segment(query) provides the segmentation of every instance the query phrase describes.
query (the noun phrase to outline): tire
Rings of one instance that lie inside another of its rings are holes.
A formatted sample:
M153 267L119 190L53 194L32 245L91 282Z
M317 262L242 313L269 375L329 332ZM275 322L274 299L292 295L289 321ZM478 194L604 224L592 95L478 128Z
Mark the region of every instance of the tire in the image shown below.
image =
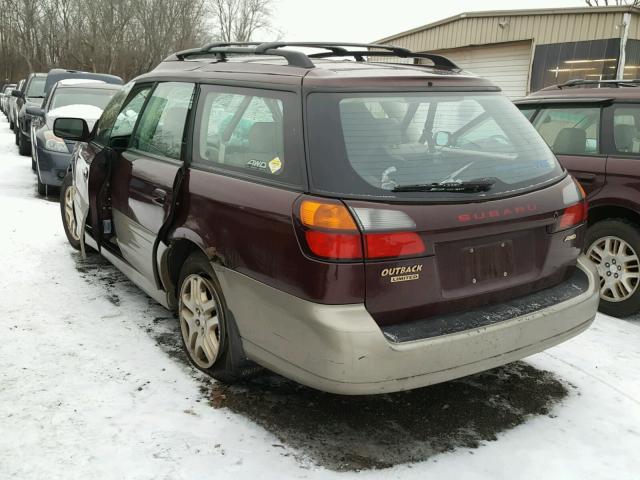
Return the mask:
M223 383L233 383L256 372L260 369L247 359L242 348L239 334L231 313L227 308L221 288L209 260L200 251L190 255L182 266L178 288L178 312L183 348L192 364L197 368ZM193 295L193 288L198 288L200 295Z
M20 125L16 124L14 132L15 132L15 145L19 145L19 137L20 133L19 126Z
M29 139L24 135L20 132L20 129L18 129L18 140L19 154L25 156L29 156L31 153L31 145Z
M66 235L69 243L74 249L79 250L81 249L80 237L75 234L75 224L76 220L75 213L73 209L73 195L75 188L71 172L69 172L65 177L60 188L60 204L61 216L64 229Z
M37 170L37 167L36 162L34 157L32 155L31 162L31 167L34 172L38 171Z
M37 190L39 195L42 196L46 196L47 194L47 185L46 185L41 182L39 174L36 171L37 181Z
M15 124L11 119L9 123L10 129L11 130L13 131L15 127Z
M640 228L636 224L625 219L606 219L596 223L588 229L585 242L585 253L597 265L600 276L600 300L599 311L608 315L620 318L632 315L640 311Z

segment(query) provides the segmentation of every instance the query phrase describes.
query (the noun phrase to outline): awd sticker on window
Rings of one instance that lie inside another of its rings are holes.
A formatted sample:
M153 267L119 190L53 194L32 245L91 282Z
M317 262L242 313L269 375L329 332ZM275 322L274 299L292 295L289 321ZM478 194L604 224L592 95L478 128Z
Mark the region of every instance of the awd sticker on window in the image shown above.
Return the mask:
M247 167L258 170L268 172L272 174L277 175L281 172L282 168L282 162L278 156L268 162L260 160L249 160L246 164Z
M253 160L249 160L246 165L251 168L262 170L266 170L267 168L267 164L265 161Z

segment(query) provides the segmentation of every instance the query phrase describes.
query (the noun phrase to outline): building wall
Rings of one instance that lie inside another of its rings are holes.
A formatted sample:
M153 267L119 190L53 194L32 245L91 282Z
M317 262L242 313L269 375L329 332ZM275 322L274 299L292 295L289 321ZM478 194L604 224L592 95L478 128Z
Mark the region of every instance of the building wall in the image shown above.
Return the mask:
M472 47L466 47L433 52L439 53L447 57L464 69L489 80L502 88L504 94L512 98L518 98L526 96L528 92L529 78L532 50L531 41L520 41Z
M596 8L584 8L553 10L540 10L529 13L514 15L507 12L483 12L460 15L453 20L449 19L382 39L379 43L390 43L417 51L430 51L494 43L510 42L531 39L537 44L557 43L573 41L615 38L621 36L621 27L624 13L630 11L628 7L602 9ZM637 14L633 14L628 38L640 38L640 22Z

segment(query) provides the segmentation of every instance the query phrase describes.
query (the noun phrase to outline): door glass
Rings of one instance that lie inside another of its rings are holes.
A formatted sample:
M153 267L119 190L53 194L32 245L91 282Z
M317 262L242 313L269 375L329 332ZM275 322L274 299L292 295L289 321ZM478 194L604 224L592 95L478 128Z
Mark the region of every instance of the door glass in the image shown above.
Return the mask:
M138 126L132 140L132 147L138 150L179 160L181 155L182 144L185 124L195 86L191 83L175 82L160 83L153 92L143 112Z
M635 106L616 107L614 110L614 141L617 152L622 153L630 153L635 154L640 153L640 141L639 137L640 117L640 107Z
M200 151L205 163L223 165L236 169L246 170L267 176L277 176L285 171L283 126L283 104L280 99L218 92L209 92L205 98L200 133Z
M110 138L119 137L126 137L131 135L137 118L151 89L150 85L139 88L131 97L127 98L133 87L133 83L130 83L112 99L105 109L100 119L96 128L96 141L100 144L106 145Z
M96 124L94 140L99 144L106 145L110 136L112 128L120 111L121 111L124 103L135 83L130 82L115 94L105 108L100 118Z
M557 107L543 109L537 116L533 123L535 127L547 143L556 154L579 155L589 155L598 154L600 150L599 145L600 107L587 107L567 108Z

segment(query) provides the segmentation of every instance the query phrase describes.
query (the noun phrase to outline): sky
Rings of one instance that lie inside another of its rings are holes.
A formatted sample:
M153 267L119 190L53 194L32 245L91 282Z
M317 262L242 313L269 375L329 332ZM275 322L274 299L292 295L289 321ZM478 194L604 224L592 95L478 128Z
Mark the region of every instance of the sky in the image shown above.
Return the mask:
M392 0L384 2L372 0L321 0L313 2L309 0L275 0L274 23L282 33L281 38L288 41L331 41L370 42L464 12L486 10L498 10L565 7L581 7L586 5L584 0L486 0L479 2L468 0L446 0L442 1L414 0Z

